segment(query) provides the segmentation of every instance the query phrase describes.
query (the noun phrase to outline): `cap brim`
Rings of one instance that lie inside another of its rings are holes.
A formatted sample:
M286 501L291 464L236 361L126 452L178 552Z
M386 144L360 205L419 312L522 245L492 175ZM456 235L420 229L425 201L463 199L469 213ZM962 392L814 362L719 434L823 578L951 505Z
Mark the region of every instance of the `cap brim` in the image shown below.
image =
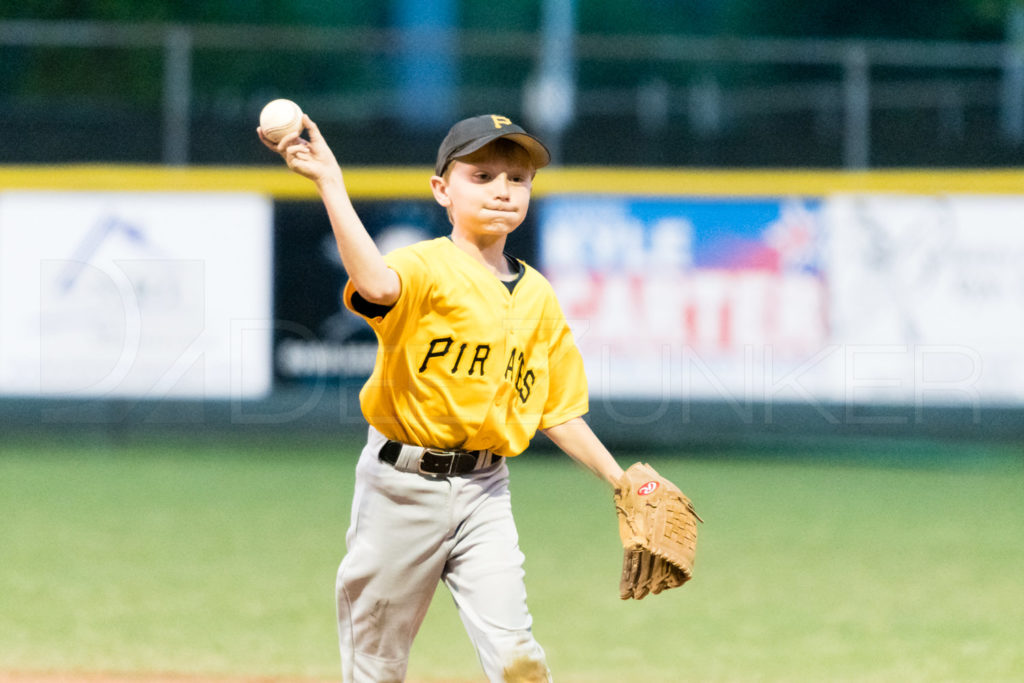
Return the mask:
M536 170L550 164L551 156L549 151L544 144L534 137L526 133L511 133L506 135L500 136L511 140L526 149L530 156Z
M550 152L540 140L525 132L510 132L503 134L497 133L493 135L485 136L474 140L465 146L454 151L445 162L445 168L452 161L476 152L488 144L500 138L505 138L511 140L527 151L535 170L550 165L551 159ZM439 175L444 169L436 169Z

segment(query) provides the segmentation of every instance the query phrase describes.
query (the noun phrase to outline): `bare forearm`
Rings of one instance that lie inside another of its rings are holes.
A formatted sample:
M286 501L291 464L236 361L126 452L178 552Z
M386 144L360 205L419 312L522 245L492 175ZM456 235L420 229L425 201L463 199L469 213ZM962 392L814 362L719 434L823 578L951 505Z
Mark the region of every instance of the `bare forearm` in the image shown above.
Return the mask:
M316 185L328 214L343 265L355 288L364 299L373 303L391 305L397 300L400 284L397 274L387 266L378 248L365 229L352 204L339 173L336 177L319 180Z
M582 418L576 418L543 431L559 448L579 463L610 484L614 485L622 475L623 471L614 458Z
M326 208L344 267L356 289L363 298L372 303L386 305L394 304L400 293L401 283L396 273L387 266L381 254L356 213L346 190L341 169L332 151L316 125L308 115L303 115L303 125L309 134L309 141L302 139L297 131L289 134L275 142L267 138L259 128L257 133L266 146L281 155L290 169L314 182Z

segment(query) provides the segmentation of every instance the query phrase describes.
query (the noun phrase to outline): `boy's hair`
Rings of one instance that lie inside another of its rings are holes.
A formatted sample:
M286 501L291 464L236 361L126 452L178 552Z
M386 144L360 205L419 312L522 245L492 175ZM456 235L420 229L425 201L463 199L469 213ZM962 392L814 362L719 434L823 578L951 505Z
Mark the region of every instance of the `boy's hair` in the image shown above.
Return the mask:
M517 142L507 138L498 138L489 143L492 147L496 156L509 160L522 159L526 161L533 172L537 170L534 164L534 160L529 151ZM479 149L451 159L446 165L441 176L448 181L453 165L451 162L458 160L463 156L467 156L481 150Z
M452 126L439 148L435 166L435 175L443 176L451 161L456 158L470 154L496 139L507 139L516 143L528 153L535 170L548 165L551 160L550 153L543 143L505 116L490 114L463 119Z

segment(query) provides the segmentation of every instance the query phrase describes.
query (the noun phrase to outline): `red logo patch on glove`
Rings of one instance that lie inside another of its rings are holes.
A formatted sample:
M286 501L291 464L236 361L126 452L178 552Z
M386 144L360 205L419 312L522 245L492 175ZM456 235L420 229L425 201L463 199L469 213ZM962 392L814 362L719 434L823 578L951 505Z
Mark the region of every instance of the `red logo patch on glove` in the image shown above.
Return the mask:
M637 488L637 495L643 496L648 495L654 492L659 487L659 482L655 481L650 481Z

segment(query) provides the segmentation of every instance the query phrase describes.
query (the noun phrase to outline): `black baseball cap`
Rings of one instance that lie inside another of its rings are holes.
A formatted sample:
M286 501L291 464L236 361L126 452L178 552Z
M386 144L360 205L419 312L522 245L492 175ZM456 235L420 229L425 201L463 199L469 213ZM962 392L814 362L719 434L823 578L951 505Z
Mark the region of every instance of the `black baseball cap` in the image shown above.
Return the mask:
M527 151L535 168L538 169L549 164L551 160L550 153L542 142L505 116L493 114L487 114L464 119L453 125L439 147L435 168L436 175L440 176L453 159L473 153L498 138L508 138L522 147Z

